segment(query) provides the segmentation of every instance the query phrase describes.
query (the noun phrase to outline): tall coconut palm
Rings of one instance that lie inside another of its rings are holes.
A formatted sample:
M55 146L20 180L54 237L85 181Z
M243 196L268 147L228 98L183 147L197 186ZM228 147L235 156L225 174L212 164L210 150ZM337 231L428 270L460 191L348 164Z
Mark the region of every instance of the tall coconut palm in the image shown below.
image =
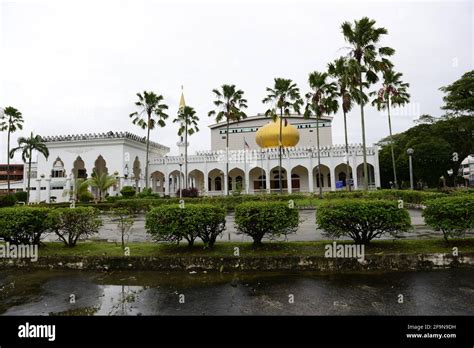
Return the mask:
M12 133L23 128L23 121L22 113L15 108L10 106L4 108L0 114L0 131L7 131L7 192L10 193L10 138Z
M229 85L225 84L221 86L220 90L216 89L212 90L216 98L214 102L216 109L209 112L208 117L215 117L216 124L224 120L226 121L226 181L225 185L226 189L226 195L229 195L229 187L228 183L229 165L228 157L229 147L229 128L230 122L237 122L248 117L243 110L247 108L247 100L243 98L244 91L237 89L235 85Z
M98 200L101 201L104 197L104 193L117 182L115 177L111 175L109 175L105 172L97 172L94 168L94 170L90 178L86 180L87 184L92 187L97 189L98 193Z
M391 149L391 153L393 170L394 180L394 187L398 189L398 185L395 161L394 149L392 131L391 117L390 110L391 106L402 106L408 103L410 99L410 96L407 90L410 84L402 82L401 77L404 75L401 73L397 73L391 69L389 69L383 72L383 78L382 87L377 91L369 93L370 96L375 96L375 98L372 102L372 105L376 106L378 110L387 110Z
M340 57L333 62L328 64L328 74L335 79L335 84L337 88L337 94L341 99L341 104L343 113L344 123L345 146L346 158L346 188L351 192L350 175L349 156L347 124L347 114L352 108L354 101L358 99L359 95L357 87L355 88L357 80L357 69L356 62L352 59L344 57Z
M320 144L319 125L322 115L329 115L337 112L338 108L337 95L337 86L335 82L330 82L328 73L323 72L323 73L315 71L315 72L310 73L308 81L311 91L306 94L307 103L305 108L304 117L309 118L315 116L317 125L316 129L317 139L317 147L318 165L317 176L319 184L319 197L322 198L322 184L320 178L320 170L321 166L320 155Z
M129 115L133 120L133 124L140 126L143 129L147 129L146 147L145 180L145 188L148 188L149 184L149 175L148 171L149 167L149 146L150 130L153 130L156 126L163 127L165 126L165 121L169 116L163 111L169 108L167 105L163 103L163 96L155 94L154 92L150 92L144 91L143 94L137 92L138 100L135 104L139 109L139 111L134 112Z
M187 137L199 131L197 124L200 118L196 115L196 111L191 106L185 106L179 109L178 116L172 121L180 123L180 127L178 131L178 136L182 137L184 133L185 153L184 155L185 159L184 166L185 164L185 174L184 176L185 188L188 188L188 177L187 154L187 150L188 144Z
M30 192L31 167L32 159L32 154L34 150L41 154L47 159L49 156L49 151L47 147L43 141L40 135L34 136L32 131L29 138L21 137L17 139L18 147L13 148L9 153L9 158L13 158L14 154L17 152L21 152L22 156L22 159L25 163L28 162L28 169L27 173L28 177L27 182L27 203L29 202Z
M291 79L275 78L274 81L274 87L272 88L267 87L266 90L269 94L261 101L265 104L271 104L271 106L265 113L266 117L271 116L274 121L278 118L278 111L279 113L279 184L280 194L283 194L282 181L282 150L283 144L282 140L283 118L289 116L292 110L293 111L298 114L300 113L300 108L304 103L300 95L299 89L296 84ZM287 123L286 118L284 123Z
M367 102L367 98L363 92L364 86L378 82L377 72L390 68L393 64L385 57L392 56L395 52L394 48L387 47L381 47L377 46L382 36L388 33L387 29L380 27L375 27L376 22L366 17L359 20L355 20L353 24L349 22L344 22L341 27L344 38L350 44L349 51L349 56L356 60L358 68L358 79L357 83L361 97L358 101L360 105L361 115L362 140L363 150L364 189L368 191L368 167L367 162L365 129L364 106Z

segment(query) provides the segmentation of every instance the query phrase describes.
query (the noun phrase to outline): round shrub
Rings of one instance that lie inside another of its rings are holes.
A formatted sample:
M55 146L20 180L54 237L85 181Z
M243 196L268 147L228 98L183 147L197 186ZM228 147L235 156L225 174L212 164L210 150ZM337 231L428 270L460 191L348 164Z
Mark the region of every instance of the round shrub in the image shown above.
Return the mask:
M299 211L288 204L284 202L245 202L235 207L235 222L237 227L238 233L247 235L253 238L254 245L260 245L264 237L272 239L284 235L296 232L299 224Z
M463 196L455 196L442 198L426 202L426 208L424 209L422 214L425 220L425 222L436 230L441 230L447 243L448 238L457 237L462 237L467 230L474 229L474 197L470 195L465 195Z
M171 205L161 205L150 210L147 214L145 227L148 233L157 241L163 241L179 243L183 238L187 241L189 247L193 246L194 242L198 237L204 242L206 246L212 247L216 239L225 229L225 209L218 206L203 204L186 204L183 206L173 204Z
M27 196L28 196L26 191L19 191L14 194L17 201L20 202L27 202Z
M130 198L135 196L136 192L134 187L130 186L124 186L121 190L120 192L123 197L126 198Z
M93 200L94 199L94 195L90 192L89 191L85 191L79 195L79 201L82 203L87 203Z
M408 211L403 208L398 208L397 201L383 200L353 199L343 199L339 200L332 200L322 203L318 208L316 212L316 220L318 227L323 229L328 237L333 238L348 237L352 239L358 244L368 244L372 239L377 238L385 234L390 234L394 237L399 232L408 230L411 226L411 220Z
M17 201L17 199L15 195L13 194L8 194L10 195L1 196L0 199L0 207L9 207L14 206Z
M50 209L46 208L30 207L11 207L0 209L0 237L12 244L39 244L42 235L50 229L51 225L48 216Z
M78 240L82 240L98 232L102 222L98 217L97 210L91 207L77 207L75 208L60 208L52 210L50 215L51 227L61 241L68 247L74 247Z

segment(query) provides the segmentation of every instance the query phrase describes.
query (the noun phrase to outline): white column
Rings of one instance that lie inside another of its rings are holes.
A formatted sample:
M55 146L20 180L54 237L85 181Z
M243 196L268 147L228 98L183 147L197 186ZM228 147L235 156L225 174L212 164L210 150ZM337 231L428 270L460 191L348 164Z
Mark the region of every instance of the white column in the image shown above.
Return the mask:
M207 171L207 169L204 175L204 190L206 195L207 195L210 189L209 184L209 177Z
M293 193L292 192L292 184L291 175L287 170L287 189L289 194Z
M378 153L379 151L378 146L374 145L374 170L375 182L376 188L380 187L381 185L380 179L379 162L379 158Z
M224 193L225 195L228 189L228 176L224 173L223 177L224 179Z
M38 202L38 204L41 200L41 179L39 178L37 179L36 180L36 202Z
M46 183L46 203L50 203L51 189L51 175L49 178L45 179Z
M70 192L69 190L71 190L71 177L68 177L66 180L66 184L64 189L69 191ZM69 194L67 195L69 196L65 197L66 201L69 201L69 197L73 195ZM58 196L57 202L59 201L59 197Z
M312 167L310 167L308 171L308 176L309 192L312 193L314 192L314 179Z
M245 190L246 194L249 194L250 186L250 172L247 167L246 170L244 177L245 183Z
M165 173L164 182L163 182L165 189L165 195L169 196L169 174L167 173Z

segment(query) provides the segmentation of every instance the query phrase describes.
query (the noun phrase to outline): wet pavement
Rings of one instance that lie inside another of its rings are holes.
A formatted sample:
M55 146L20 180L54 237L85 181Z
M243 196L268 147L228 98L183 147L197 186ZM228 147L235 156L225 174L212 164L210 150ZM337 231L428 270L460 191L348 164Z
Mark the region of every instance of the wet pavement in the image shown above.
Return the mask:
M300 210L300 217L301 223L296 234L288 235L287 241L311 241L329 239L323 235L322 229L316 229L316 221L315 210ZM421 215L421 210L409 210L414 229L408 232L400 233L398 238L442 238L441 232L434 231L424 224L424 221ZM91 237L92 240L100 240L104 241L115 242L120 240L120 235L116 226L107 215L101 216L104 224L97 235ZM234 213L229 213L226 219L226 229L217 241L249 242L253 240L249 237L237 234L234 219ZM145 215L138 215L128 237L128 242L136 242L151 241L151 237L146 234L145 227ZM44 240L51 241L57 240L54 234L50 234ZM474 236L474 231L472 231L468 236ZM391 238L389 235L384 238ZM280 240L285 240L283 236Z
M0 271L0 313L4 315L258 315L474 315L474 269L460 268L427 272L406 272L322 275L310 273L198 273L124 272L39 271L30 272L18 271ZM404 300L399 304L401 294Z

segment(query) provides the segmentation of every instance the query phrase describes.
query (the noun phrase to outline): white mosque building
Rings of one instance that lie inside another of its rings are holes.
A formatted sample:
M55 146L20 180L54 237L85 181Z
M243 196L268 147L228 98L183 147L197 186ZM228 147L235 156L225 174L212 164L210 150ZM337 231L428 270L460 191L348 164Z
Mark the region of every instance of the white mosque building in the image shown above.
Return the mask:
M188 188L196 188L200 195L224 195L228 190L248 194L280 192L278 146L279 124L261 114L230 123L229 134L226 134L226 122L210 125L211 139L211 149L187 156ZM33 165L31 180L30 202L68 202L77 178L88 178L94 170L107 173L116 177L118 183L109 189L108 195L118 195L123 186L133 186L140 192L145 186L145 169L146 139L127 132L107 132L109 133L54 136L43 137L50 153L47 160L41 154ZM290 115L282 131L283 154L282 159L282 190L286 193L300 192L305 193L318 192L320 185L324 191L345 189L346 184L351 184L355 190L363 185L363 154L361 145L350 145L347 158L344 145L332 145L332 117L324 117L318 121L304 118L300 115ZM169 156L170 148L154 142L150 142L149 188L163 196L176 196L180 186L185 187L185 177L184 143L181 138L177 144L181 155ZM370 188L380 187L378 147L367 147L367 154ZM320 124L320 169L318 166L316 140L316 121ZM229 135L229 174L226 178L226 157L225 144ZM346 180L346 161L348 157L351 180ZM22 186L26 190L26 171Z

